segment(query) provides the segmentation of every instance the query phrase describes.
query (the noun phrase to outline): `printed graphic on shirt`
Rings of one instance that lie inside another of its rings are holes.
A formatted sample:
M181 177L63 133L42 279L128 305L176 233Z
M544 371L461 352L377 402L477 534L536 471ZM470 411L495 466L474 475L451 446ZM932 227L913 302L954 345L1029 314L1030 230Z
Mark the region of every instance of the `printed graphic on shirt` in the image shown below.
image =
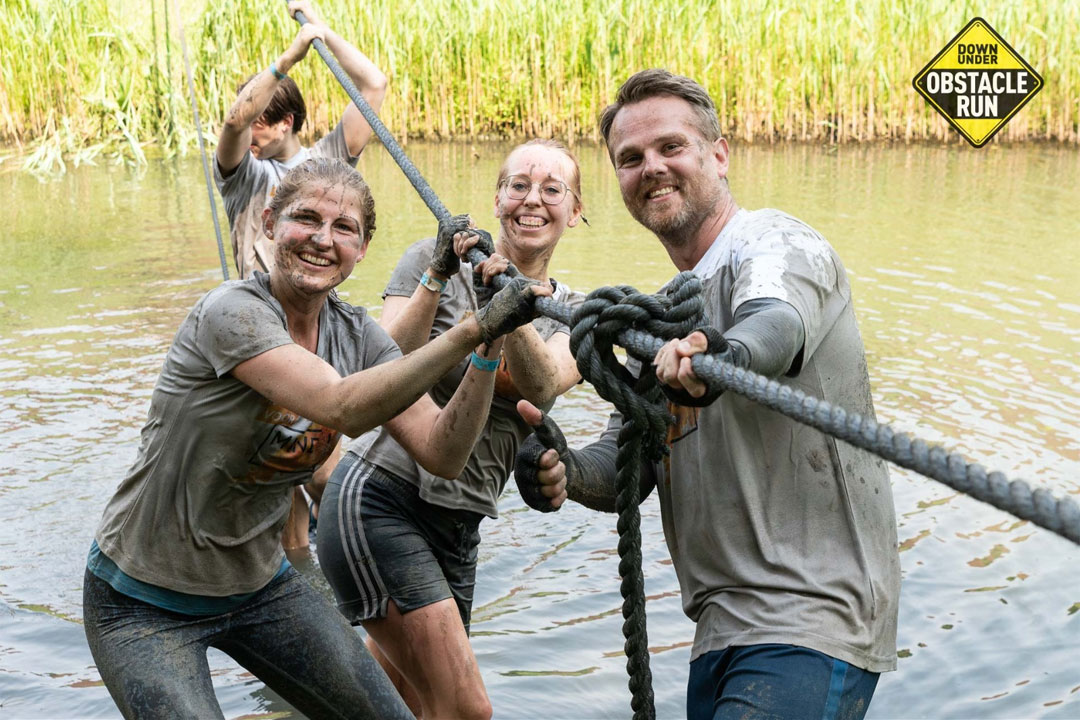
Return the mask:
M257 421L267 427L267 431L249 459L249 472L241 481L254 483L269 481L277 473L309 470L319 465L329 457L339 437L338 432L302 417L295 413L278 405L269 404Z
M692 407L684 407L668 401L668 410L675 419L673 423L669 425L665 443L670 447L680 440L697 431L700 408ZM670 465L670 454L664 456L663 460L666 480L669 485L671 476Z
M700 408L694 407L684 407L668 401L668 410L676 420L669 426L666 439L666 443L669 447L680 440L698 429L698 420Z

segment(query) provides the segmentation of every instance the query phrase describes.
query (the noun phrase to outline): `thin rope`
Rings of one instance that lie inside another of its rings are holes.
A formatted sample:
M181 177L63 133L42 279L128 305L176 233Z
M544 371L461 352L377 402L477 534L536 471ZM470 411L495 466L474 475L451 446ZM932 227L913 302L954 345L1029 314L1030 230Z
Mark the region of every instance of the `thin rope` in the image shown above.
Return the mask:
M179 13L178 4L174 3L173 8L176 24L180 38L186 73L186 77L196 129L202 164L217 243L223 279L227 281L229 276L215 197L214 196L212 179L208 163L200 117L198 112L193 80L186 42L184 28Z

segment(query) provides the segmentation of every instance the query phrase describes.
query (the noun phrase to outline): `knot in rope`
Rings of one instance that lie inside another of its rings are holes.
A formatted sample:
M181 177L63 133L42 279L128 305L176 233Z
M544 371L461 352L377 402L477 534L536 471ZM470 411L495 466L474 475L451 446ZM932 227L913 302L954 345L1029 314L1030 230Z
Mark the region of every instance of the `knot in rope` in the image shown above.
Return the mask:
M571 321L570 348L582 376L596 387L598 393L641 429L647 460L658 460L667 452L663 440L671 419L652 373L643 373L637 379L619 361L614 352L614 346L619 343L619 335L627 331L637 331L666 340L684 337L703 322L702 282L692 272L679 273L669 284L667 295L646 295L627 285L602 287L589 294L585 302L574 311ZM646 366L652 362L655 352L652 348L632 344L627 346L627 354Z
M649 660L641 550L639 473L643 460L656 461L668 452L664 441L672 419L653 372L643 371L638 379L615 357L614 346L627 331L647 334L665 340L684 337L703 322L702 282L695 274L681 272L668 286L667 295L646 295L629 286L602 287L592 292L573 314L570 347L582 376L591 382L602 397L612 402L625 418L618 437L616 506L618 522L623 625L631 701L635 720L654 719L655 711ZM627 348L628 354L647 368L656 354L653 348L631 343Z

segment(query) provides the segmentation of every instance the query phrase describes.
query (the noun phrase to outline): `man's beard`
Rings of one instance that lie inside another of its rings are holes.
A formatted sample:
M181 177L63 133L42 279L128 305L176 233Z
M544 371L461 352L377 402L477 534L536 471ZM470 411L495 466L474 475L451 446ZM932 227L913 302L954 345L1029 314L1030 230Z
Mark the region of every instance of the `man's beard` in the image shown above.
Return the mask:
M675 213L663 212L650 206L648 201L641 202L631 209L631 214L639 223L659 237L665 244L673 246L683 246L691 241L702 224L714 211L722 197L722 188L718 185L714 187L696 187L684 181L678 190L682 201L681 207Z

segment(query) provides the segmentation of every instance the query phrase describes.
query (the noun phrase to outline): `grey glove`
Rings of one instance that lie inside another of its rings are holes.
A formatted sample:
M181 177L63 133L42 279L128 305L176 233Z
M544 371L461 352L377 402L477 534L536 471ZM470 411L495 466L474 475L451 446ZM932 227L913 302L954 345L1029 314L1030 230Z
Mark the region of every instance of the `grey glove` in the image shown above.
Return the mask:
M454 236L458 233L469 229L469 215L456 215L440 221L437 238L430 265L431 269L444 277L448 278L456 274L460 267L460 261L454 250Z
M573 456L567 447L565 439L559 427L547 414L543 412L541 424L533 427L534 433L528 436L519 448L515 460L514 475L521 497L530 508L543 512L553 512L560 509L551 505L551 500L542 493L538 475L538 459L548 449L555 449L564 465L568 487L575 467Z
M539 283L522 275L512 279L500 290L495 294L485 306L478 309L475 316L479 326L482 340L485 344L489 344L496 339L531 321L538 315L535 305L535 296L533 288Z
M495 285L483 283L483 273L477 269L479 267L474 265L473 276L473 287L478 309L485 307L496 293ZM510 264L504 273L507 277L512 278L518 277L520 273L514 265ZM479 247L480 243L476 246Z

